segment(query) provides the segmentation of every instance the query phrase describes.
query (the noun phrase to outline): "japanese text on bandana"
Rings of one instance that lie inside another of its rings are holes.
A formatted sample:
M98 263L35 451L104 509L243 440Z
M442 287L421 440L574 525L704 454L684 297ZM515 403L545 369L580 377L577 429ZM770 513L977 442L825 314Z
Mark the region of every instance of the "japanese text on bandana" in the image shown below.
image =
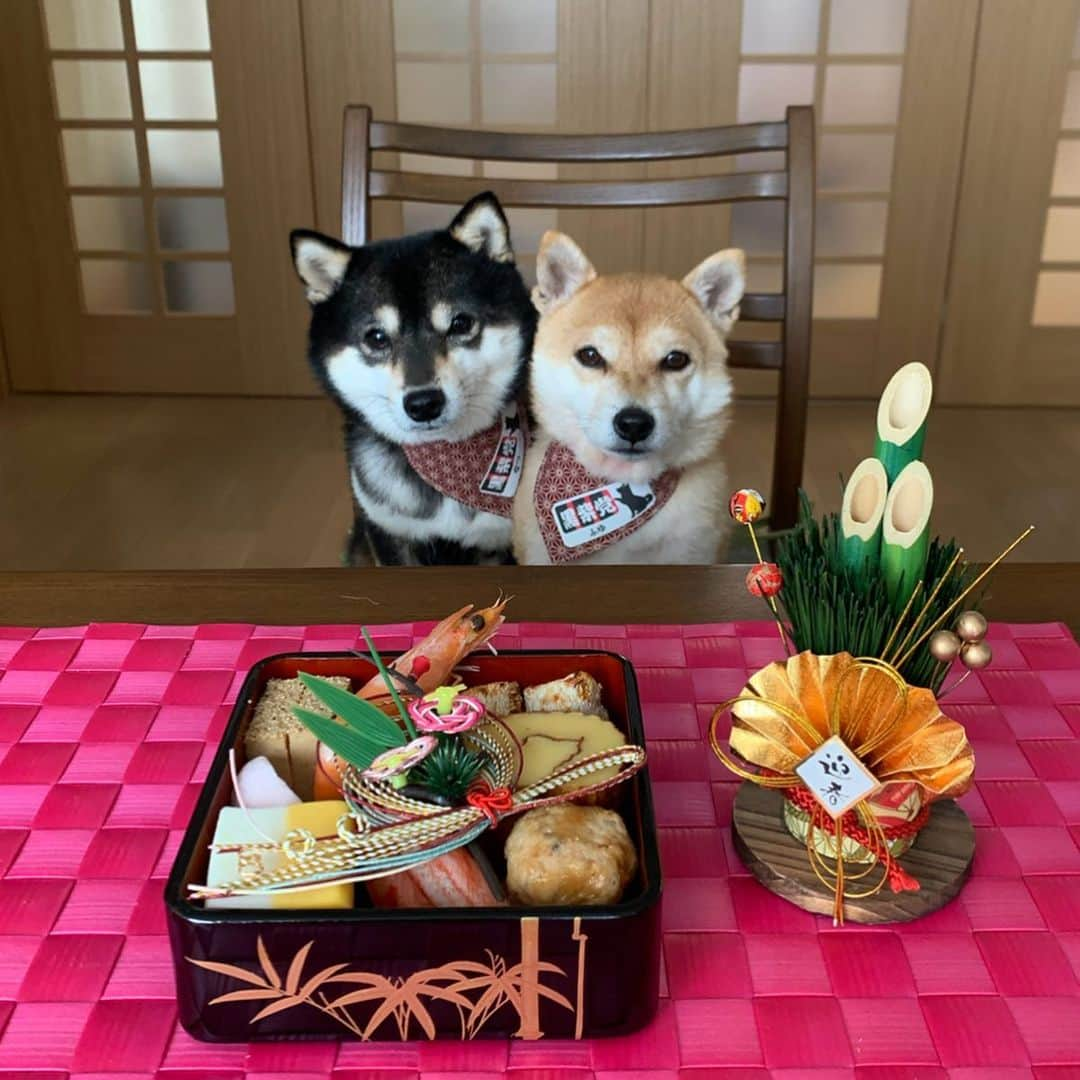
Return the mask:
M512 406L502 418L501 430L496 448L487 469L480 480L479 489L482 494L511 499L515 494L521 478L526 446L526 439L516 406Z
M607 536L628 525L647 511L655 502L656 496L648 484L611 484L602 486L554 503L551 509L560 538L565 547L572 549L589 542Z

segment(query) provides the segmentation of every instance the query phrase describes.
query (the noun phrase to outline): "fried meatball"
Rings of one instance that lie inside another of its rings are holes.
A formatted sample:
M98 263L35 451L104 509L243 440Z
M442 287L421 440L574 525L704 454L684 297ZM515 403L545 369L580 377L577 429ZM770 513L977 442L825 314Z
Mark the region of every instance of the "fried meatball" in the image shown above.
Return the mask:
M623 820L617 813L600 807L559 804L529 811L516 822L506 842L507 890L517 903L527 905L596 905L616 903L636 872L637 856Z

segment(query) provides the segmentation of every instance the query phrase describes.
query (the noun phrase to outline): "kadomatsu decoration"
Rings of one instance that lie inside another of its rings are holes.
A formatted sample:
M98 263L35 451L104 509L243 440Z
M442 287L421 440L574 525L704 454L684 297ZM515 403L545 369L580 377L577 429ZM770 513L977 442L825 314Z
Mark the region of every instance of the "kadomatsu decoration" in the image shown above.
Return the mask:
M889 921L925 913L954 896L970 865L975 836L964 813L950 801L969 787L975 763L963 727L943 715L937 701L992 659L986 621L976 607L960 610L998 564L1033 530L1031 526L981 572L965 563L961 546L932 535L933 479L921 457L933 388L929 371L918 363L901 367L888 384L879 404L874 456L859 463L845 487L840 512L817 517L804 493L797 528L775 539L775 565L763 562L752 524L765 510L763 497L751 488L736 493L729 504L732 518L749 529L760 562L747 574L748 591L766 599L790 658L752 675L744 693L717 708L710 729L710 743L722 762L745 781L735 802L736 845L760 881L815 911L825 896L838 923L855 900L858 921ZM721 745L720 722L729 709L734 719L728 751ZM924 892L919 904L890 904L879 897ZM969 670L949 687L943 686L954 659ZM914 869L933 847L938 860L925 863L925 888Z

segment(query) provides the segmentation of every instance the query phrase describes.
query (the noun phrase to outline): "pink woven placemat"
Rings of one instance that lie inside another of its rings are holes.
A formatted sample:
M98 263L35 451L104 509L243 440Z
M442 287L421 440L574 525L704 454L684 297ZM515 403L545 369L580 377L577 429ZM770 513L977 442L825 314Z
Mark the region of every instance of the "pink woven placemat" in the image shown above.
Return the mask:
M947 699L947 711L966 725L977 752L977 786L962 802L979 829L973 877L958 899L940 912L902 928L835 928L768 893L744 872L730 845L729 824L735 786L700 741L713 703L737 693L748 673L781 654L774 627L756 623L695 626L594 626L523 623L500 635L502 647L604 647L627 654L637 666L649 743L665 878L663 999L657 1021L635 1037L597 1042L206 1045L177 1027L161 893L165 877L246 669L276 651L358 648L357 626L103 626L0 630L0 1075L232 1080L435 1076L617 1078L794 1077L898 1080L1080 1077L1080 649L1060 623L992 627L995 663ZM411 645L425 625L382 626L375 638L386 649Z

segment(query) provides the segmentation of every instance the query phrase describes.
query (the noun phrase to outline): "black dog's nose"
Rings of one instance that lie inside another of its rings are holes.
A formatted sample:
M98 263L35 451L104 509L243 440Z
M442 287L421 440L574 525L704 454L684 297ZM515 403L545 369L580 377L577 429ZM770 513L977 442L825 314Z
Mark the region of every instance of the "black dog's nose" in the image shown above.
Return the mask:
M427 388L408 392L403 399L403 406L405 411L410 418L419 422L435 420L442 413L446 400L445 395L442 390L435 388Z
M653 416L645 410L637 407L626 407L616 413L613 419L613 426L616 433L622 438L632 443L640 442L648 438L655 428L655 421Z

